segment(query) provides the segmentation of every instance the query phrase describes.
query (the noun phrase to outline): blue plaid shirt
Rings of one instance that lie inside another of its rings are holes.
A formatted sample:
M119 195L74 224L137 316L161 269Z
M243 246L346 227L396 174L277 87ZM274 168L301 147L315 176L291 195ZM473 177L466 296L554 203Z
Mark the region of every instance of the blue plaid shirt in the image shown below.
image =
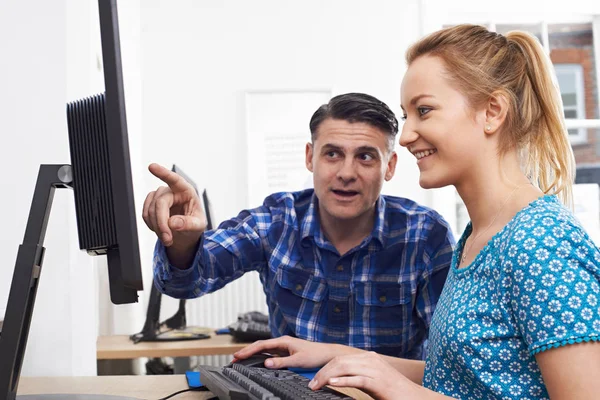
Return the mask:
M439 214L410 200L383 195L378 198L374 230L356 247L341 256L323 234L318 217L318 200L311 189L299 192L274 194L266 198L261 207L243 211L235 218L224 222L216 229L204 234L192 264L187 270L179 270L169 263L164 246L158 241L155 250L155 282L161 292L177 298L194 298L215 291L249 271L258 270L265 292L270 316L270 327L274 336L289 335L312 341L338 343L400 357L418 359L423 358L423 343L428 335L430 321L447 275L455 242L448 225Z

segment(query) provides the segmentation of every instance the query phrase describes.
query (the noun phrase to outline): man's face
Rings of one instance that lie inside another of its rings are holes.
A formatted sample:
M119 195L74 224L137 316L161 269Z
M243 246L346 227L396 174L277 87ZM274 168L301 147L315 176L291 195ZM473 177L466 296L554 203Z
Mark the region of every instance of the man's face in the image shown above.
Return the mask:
M384 181L390 180L393 176L397 159L395 152L388 150L388 135L377 127L361 122L353 123L336 119L326 119L319 125L314 143L308 143L306 147L306 165L309 171L313 172L314 189L319 201L321 219L332 220L351 220L362 217L370 218Z

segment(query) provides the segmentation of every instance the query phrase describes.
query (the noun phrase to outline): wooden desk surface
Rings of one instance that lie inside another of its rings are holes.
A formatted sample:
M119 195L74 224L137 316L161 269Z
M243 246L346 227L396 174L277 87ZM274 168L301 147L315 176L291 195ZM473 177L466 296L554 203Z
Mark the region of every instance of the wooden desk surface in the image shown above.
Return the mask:
M213 335L210 339L196 340L190 340L167 342L142 342L135 344L131 341L127 335L117 335L113 336L99 336L97 340L97 360L112 359L131 359L143 357L184 357L206 355L223 355L232 354L237 351L248 345L248 343L235 343L230 335Z
M19 395L56 394L94 394L132 397L142 399L156 399L165 397L173 393L188 388L184 375L154 375L150 376L110 376L88 377L21 377L17 391ZM191 400L208 399L212 397L211 392L187 392L176 396L173 400Z
M173 393L187 388L186 380L184 375L153 375L149 376L111 376L89 377L22 377L19 382L18 395L55 394L92 394L122 396L127 396L142 399L155 399L165 397ZM187 392L176 396L173 400L204 400L214 396L209 392ZM369 396L356 389L342 389L344 393L358 400L373 400Z

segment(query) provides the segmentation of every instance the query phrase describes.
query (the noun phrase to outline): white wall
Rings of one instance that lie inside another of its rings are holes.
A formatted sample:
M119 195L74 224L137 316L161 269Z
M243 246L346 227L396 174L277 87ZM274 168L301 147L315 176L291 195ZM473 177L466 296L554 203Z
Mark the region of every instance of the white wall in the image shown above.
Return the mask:
M249 90L303 90L331 88L334 95L351 91L363 91L379 97L400 114L399 87L404 68L404 50L418 35L416 1L326 1L281 2L276 0L203 2L182 0L165 2L153 0L143 2L142 21L144 94L143 107L144 129L143 159L148 162L155 161L168 165L176 161L193 177L211 189L217 216L223 218L233 215L242 208L257 205L247 203L246 162L244 124L244 91ZM417 171L414 161L401 150L399 173L387 192L419 196L414 176L405 170ZM155 187L157 181L149 177L149 187ZM309 140L308 119L303 127Z
M0 268L0 318L4 315L18 247L22 241L38 169L41 163L70 163L66 119L66 102L103 91L102 71L99 67L99 40L97 0L60 0L49 2L42 0L23 2L12 0L0 3L0 45L3 55L0 65L0 129L5 145L0 146L0 168L6 172L4 196L0 196L0 209L4 210L3 230L0 234L0 252L5 259ZM108 289L97 277L106 271L104 258L91 258L79 249L76 226L73 193L69 190L56 190L44 245L46 250L22 373L23 376L96 375L96 344L99 314L97 285L101 291L100 304L107 298ZM139 174L141 141L139 50L139 2L129 0L119 7L128 21L123 29L122 38L124 73L127 77L127 97L134 177ZM143 318L143 304L118 308L103 304L113 317L131 324L128 332L140 325Z
M65 106L69 89L67 75L67 47L73 44L67 34L73 27L66 7L69 1L61 0L50 2L40 1L33 2L7 1L0 3L0 48L3 54L0 64L0 130L4 144L0 148L0 169L5 173L3 194L0 198L0 207L3 211L3 228L0 234L0 252L4 257L0 272L0 307L5 308L18 247L22 240L38 170L40 163L69 163L69 158L65 114ZM70 375L75 367L81 374L94 374L96 365L81 365L80 359L94 353L96 312L91 262L78 254L73 216L74 212L72 193L68 190L56 191L45 242L46 251L22 375ZM85 79L77 75L76 80Z

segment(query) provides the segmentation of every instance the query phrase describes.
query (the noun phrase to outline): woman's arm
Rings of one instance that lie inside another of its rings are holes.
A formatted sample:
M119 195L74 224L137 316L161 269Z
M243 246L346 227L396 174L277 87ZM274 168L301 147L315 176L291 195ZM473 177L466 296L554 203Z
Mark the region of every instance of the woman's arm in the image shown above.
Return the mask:
M414 399L425 400L448 399L448 397L425 388L420 383L415 383L398 370L398 368L404 369L414 375L414 370L422 370L418 362L398 363L398 359L382 356L376 353L364 351L358 354L353 354L336 357L319 371L309 385L311 389L316 390L326 385L344 387L352 387L361 389L377 400ZM390 359L395 361L395 366L388 363ZM422 381L422 372L420 376Z
M543 377L545 385L552 400L571 399L585 400L590 399L598 399L600 395L600 342L589 342L587 343L572 344L538 353L535 357Z
M387 356L381 356L385 361L407 378L418 385L422 385L423 377L424 375L425 363L424 361L414 360L405 359Z
M265 365L269 368L277 369L290 367L311 368L321 367L335 358L349 355L368 354L371 352L343 345L311 342L304 340L287 336L274 339L258 341L233 354L236 359L245 359L254 354L265 352L280 356L268 360ZM410 360L387 356L380 356L390 365L403 375L418 385L422 384L425 362L421 361Z

